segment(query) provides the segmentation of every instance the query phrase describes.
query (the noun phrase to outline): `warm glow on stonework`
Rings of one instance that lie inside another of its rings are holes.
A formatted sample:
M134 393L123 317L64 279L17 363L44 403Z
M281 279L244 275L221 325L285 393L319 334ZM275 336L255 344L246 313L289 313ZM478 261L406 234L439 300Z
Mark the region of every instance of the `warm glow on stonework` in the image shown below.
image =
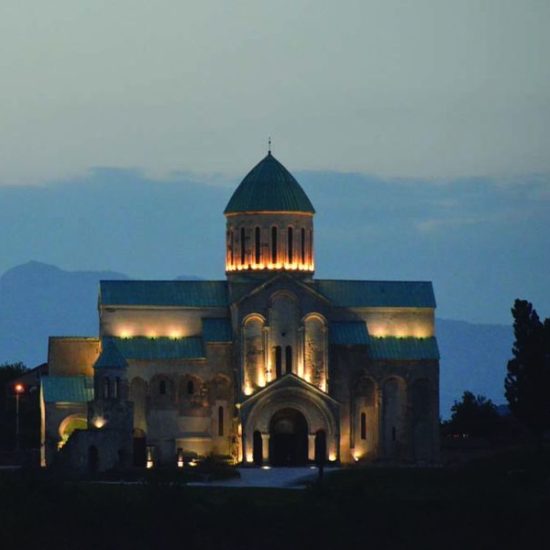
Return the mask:
M260 263L258 264L254 263L236 264L230 265L228 261L226 264L226 272L243 271L247 270L260 271L264 270L277 271L283 270L292 271L315 272L314 262L299 263L297 262Z
M106 424L106 421L104 417L100 416L96 417L95 417L93 421L93 424L95 428L100 429Z
M418 338L425 338L433 336L433 328L426 323L417 323L413 325L409 324L397 324L393 325L370 323L368 325L369 335L378 338L390 337L405 338L411 337Z

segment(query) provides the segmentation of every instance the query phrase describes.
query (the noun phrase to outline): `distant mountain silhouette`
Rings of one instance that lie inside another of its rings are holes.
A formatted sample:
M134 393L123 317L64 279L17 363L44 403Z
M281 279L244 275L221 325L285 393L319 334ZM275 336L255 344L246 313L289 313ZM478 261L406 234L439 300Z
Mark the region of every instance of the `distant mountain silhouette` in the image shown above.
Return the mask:
M98 334L97 301L99 281L103 279L129 279L125 274L107 271L65 271L54 266L36 262L30 262L8 270L0 279L0 362L22 361L28 366L32 367L46 360L48 337L52 335L72 335L93 336ZM441 413L445 418L454 400L459 400L464 390L485 395L498 404L503 402L503 383L507 361L510 357L513 339L512 326L476 324L460 321L437 319L437 332L441 356ZM177 280L198 280L198 277L182 275Z

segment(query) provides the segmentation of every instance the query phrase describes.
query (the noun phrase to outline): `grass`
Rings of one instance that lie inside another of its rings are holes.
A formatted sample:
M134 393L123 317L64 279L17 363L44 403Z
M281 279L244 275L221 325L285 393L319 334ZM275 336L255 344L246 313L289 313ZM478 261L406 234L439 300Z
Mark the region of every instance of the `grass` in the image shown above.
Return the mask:
M167 548L265 549L372 548L549 548L550 540L547 525L549 506L550 455L539 457L522 453L512 453L476 462L462 469L368 468L350 468L328 475L321 486L313 485L306 490L198 488L157 479L140 485L105 485L61 480L28 472L0 476L0 547L7 550L13 548L79 549L112 548L158 549Z

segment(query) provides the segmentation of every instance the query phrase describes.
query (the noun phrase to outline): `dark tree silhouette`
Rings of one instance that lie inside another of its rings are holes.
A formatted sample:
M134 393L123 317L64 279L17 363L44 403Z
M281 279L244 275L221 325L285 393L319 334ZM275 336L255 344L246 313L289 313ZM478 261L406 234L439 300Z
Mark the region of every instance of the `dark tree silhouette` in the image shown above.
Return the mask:
M465 434L476 437L486 437L494 434L497 430L500 424L500 418L495 404L484 396L480 395L476 396L471 392L465 390L461 401L455 401L451 409L452 413L450 421L445 426L445 432Z
M528 301L516 299L513 309L515 342L512 350L514 357L508 362L505 383L505 394L512 413L536 438L538 449L542 450L543 433L550 428L550 318L542 323L532 305Z

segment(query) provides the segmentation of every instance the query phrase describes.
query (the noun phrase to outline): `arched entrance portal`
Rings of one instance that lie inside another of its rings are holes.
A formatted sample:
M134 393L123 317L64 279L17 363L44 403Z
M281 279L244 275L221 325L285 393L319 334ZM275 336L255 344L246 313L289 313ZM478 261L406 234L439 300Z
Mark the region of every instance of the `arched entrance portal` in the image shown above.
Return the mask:
M306 419L302 413L294 409L283 409L274 414L270 423L270 445L269 454L271 464L275 466L293 466L306 464L307 460L308 440L308 428Z

